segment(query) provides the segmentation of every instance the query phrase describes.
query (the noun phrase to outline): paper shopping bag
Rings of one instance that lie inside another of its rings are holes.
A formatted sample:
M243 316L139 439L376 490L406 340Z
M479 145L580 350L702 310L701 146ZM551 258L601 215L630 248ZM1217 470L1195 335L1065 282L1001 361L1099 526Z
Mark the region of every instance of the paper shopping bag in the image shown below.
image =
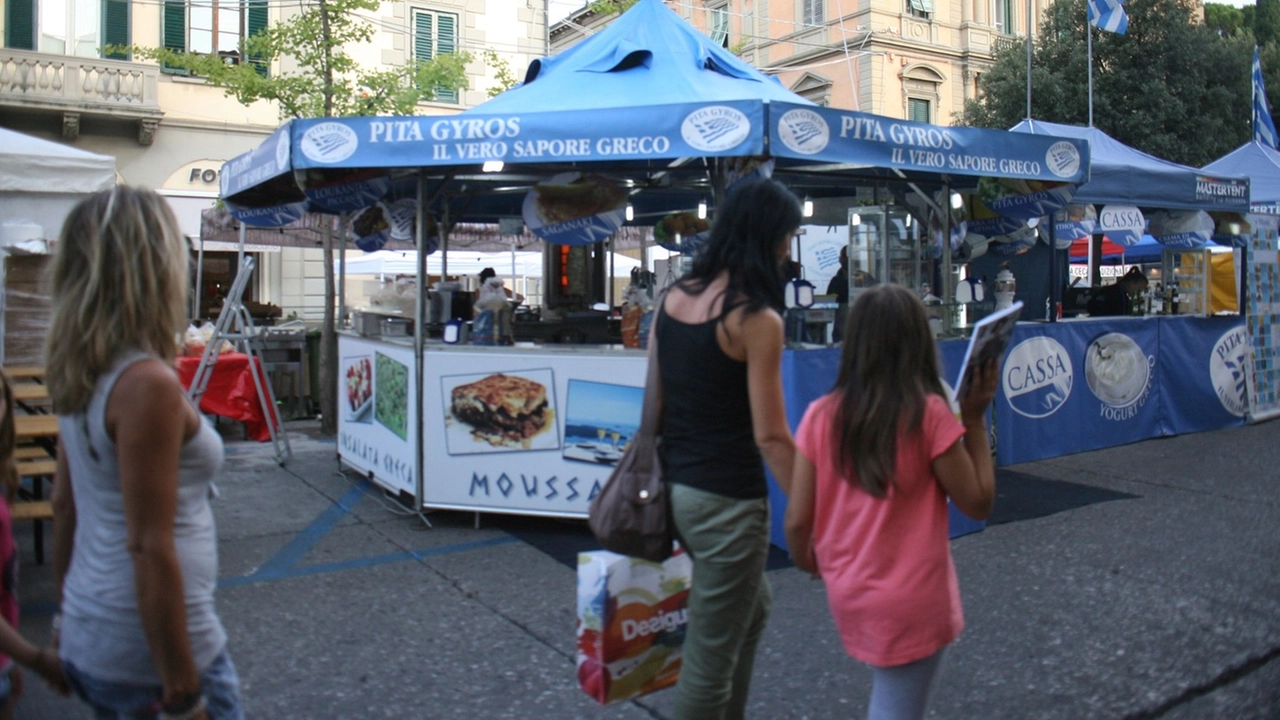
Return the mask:
M687 625L687 602L692 576L692 562L682 550L677 549L676 554L661 564L605 551L583 552L578 557L577 623L577 669L579 682L584 691L603 705L664 689L676 683L681 663L681 649Z

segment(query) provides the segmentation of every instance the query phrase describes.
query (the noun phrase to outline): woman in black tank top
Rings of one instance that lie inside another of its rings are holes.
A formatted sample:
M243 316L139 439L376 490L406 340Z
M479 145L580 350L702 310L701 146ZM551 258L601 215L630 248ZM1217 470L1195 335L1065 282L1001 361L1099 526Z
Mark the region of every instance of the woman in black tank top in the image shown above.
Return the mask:
M774 180L753 179L735 186L717 212L708 242L695 259L691 272L665 296L657 325L657 352L663 392L661 459L676 533L695 564L675 717L693 720L743 718L756 648L773 600L764 571L769 545L769 518L765 463L785 492L789 487L795 448L785 416L780 368L783 344L783 263L801 218L800 204L794 194Z

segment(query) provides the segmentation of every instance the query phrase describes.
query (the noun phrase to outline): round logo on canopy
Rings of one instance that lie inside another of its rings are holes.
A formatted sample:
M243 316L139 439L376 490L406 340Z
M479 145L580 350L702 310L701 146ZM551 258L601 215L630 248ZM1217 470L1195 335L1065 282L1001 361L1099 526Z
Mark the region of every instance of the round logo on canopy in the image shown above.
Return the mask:
M1078 148L1072 143L1065 141L1061 141L1052 145L1046 153L1046 166L1056 175L1063 178L1069 178L1075 176L1080 170L1081 158Z
M1005 363L1002 380L1003 390L1008 403L1015 412L1029 418L1041 418L1050 416L1065 404L1072 391L1074 375L1073 364L1064 347L1052 338L1041 336L1028 339L1014 347Z
M824 118L816 112L806 109L792 109L783 114L778 121L778 134L784 145L793 151L801 154L810 155L820 152L826 148L830 139L830 130Z
M1243 417L1246 411L1246 378L1248 355L1250 340L1244 326L1238 326L1224 333L1215 344L1210 357L1210 377L1217 396L1223 407L1234 416Z
M711 106L701 108L690 114L685 118L681 126L682 139L691 147L704 152L720 152L734 148L746 140L750 132L750 121L745 114L734 108L726 106Z
M1134 206L1114 205L1105 205L1099 213L1097 229L1113 242L1122 246L1132 246L1137 244L1141 239L1146 227L1146 219L1140 209Z
M290 141L290 134L286 131L282 131L278 137L275 149L275 156L278 174L283 172L289 167Z
M300 149L305 156L315 162L329 164L340 162L347 159L357 150L359 142L355 132L343 124L332 122L325 122L312 126L305 131L300 143Z

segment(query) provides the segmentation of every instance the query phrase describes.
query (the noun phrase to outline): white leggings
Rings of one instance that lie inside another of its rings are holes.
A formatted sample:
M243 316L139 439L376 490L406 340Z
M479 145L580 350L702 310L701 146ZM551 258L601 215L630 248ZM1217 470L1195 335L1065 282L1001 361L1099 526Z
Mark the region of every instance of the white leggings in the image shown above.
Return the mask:
M868 720L922 720L925 716L939 677L946 646L930 656L904 665L889 667L873 667L873 683L868 712Z

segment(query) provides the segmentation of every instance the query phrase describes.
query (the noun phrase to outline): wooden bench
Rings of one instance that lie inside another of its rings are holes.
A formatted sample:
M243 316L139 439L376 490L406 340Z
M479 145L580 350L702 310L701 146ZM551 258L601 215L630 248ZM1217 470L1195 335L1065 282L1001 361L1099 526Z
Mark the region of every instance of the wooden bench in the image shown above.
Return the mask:
M43 447L32 445L23 445L15 448L14 457L16 461L46 459L50 457L48 451Z
M40 521L53 519L52 501L42 500L30 500L28 501L17 501L9 508L12 520L31 520ZM38 545L36 550L38 562L42 562L43 556L42 550Z
M53 513L50 501L44 500L41 485L44 478L51 478L57 473L57 460L49 456L42 448L34 447L29 449L41 451L43 456L18 460L15 464L20 478L32 478L32 490L30 499L19 500L11 506L11 516L14 521L23 520L33 520L33 539L37 564L42 564L44 559L44 535L43 521L52 519ZM24 455L35 455L25 451L29 448L20 447Z
M1 369L11 380L19 381L26 380L43 381L45 374L45 368L42 366L6 366Z

